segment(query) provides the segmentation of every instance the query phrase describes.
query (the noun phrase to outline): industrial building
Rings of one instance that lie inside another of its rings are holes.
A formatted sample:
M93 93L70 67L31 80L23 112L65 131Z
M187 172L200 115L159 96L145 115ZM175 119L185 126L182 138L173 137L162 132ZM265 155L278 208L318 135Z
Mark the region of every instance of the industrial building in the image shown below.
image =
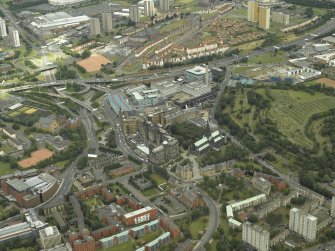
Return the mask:
M133 109L123 95L119 94L109 94L107 97L110 105L111 107L117 115L120 115L120 113L127 112L131 111Z
M55 13L49 13L42 16L37 16L31 24L31 25L37 29L42 31L46 31L58 29L62 29L80 25L83 24L89 23L90 19L89 17L85 15L81 16L76 16L74 17L65 12L57 12Z
M153 106L157 105L159 101L158 94L158 90L156 89L152 89L148 90L136 91L131 93L131 97L132 103L140 108L148 107L149 106Z
M260 251L269 251L270 234L268 231L264 230L259 226L255 224L252 224L248 222L247 222L242 225L242 240L247 243L249 244L257 250Z
M47 249L60 245L62 243L61 239L61 235L56 226L49 226L39 231L39 233L40 243L42 248Z
M190 82L195 81L203 82L207 84L211 77L211 72L208 68L208 65L206 65L206 67L199 66L195 66L194 68L186 70L185 73L186 80Z
M48 3L51 5L62 6L76 4L87 1L88 0L48 0Z
M156 219L157 217L158 212L156 208L153 208L149 206L142 208L132 212L123 215L123 223L127 226L138 224L148 221Z
M318 218L309 214L307 214L302 210L296 208L292 208L290 211L289 220L289 229L292 231L297 233L301 235L308 241L314 241L316 237L317 230L317 226Z
M5 179L1 180L1 186L3 191L5 195L10 196L15 199L19 206L29 208L33 208L50 199L54 195L58 188L60 182L55 178L49 174L45 173L42 173L36 176L22 179L18 178L13 178Z

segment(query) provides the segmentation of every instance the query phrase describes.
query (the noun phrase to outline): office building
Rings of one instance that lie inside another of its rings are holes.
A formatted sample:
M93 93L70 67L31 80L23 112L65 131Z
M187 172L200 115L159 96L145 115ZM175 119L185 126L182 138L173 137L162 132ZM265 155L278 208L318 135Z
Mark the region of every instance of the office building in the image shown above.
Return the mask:
M97 18L92 18L90 21L90 34L94 36L97 35L101 34L100 24L100 20Z
M107 33L112 31L113 30L112 19L112 13L102 13L102 24L103 32L106 32Z
M259 9L258 2L256 1L248 1L248 21L253 22L258 22L259 14Z
M281 12L272 12L271 17L272 17L272 21L278 23L282 24L286 26L289 24L289 15L287 14L285 14Z
M258 12L259 18L259 28L264 29L269 29L270 27L270 8L263 7L259 7L259 14Z
M334 217L335 217L335 196L332 197L331 208L331 216Z
M317 228L317 223L318 219L314 216L307 214L301 210L296 208L292 208L290 211L289 224L289 228L290 230L299 234L303 236L306 240L311 241L315 240L316 236Z
M160 0L159 3L159 7L161 11L167 11L165 12L169 11L169 0Z
M4 20L0 17L0 36L2 37L6 37L7 35L6 24Z
M10 41L13 47L16 47L14 48L20 47L21 43L20 45L20 39L18 30L12 27L9 27L9 31Z
M247 222L242 225L242 240L247 243L254 247L256 250L261 251L268 251L269 249L270 233L267 231L262 229L260 226Z
M132 5L131 7L130 5L129 12L129 16L130 20L136 23L138 23L140 20L140 16L139 7L136 5Z
M49 226L39 231L40 243L42 247L42 248L47 249L60 245L62 243L61 240L61 235L58 230L56 226Z
M144 0L144 12L145 16L152 17L155 15L154 2L150 0Z

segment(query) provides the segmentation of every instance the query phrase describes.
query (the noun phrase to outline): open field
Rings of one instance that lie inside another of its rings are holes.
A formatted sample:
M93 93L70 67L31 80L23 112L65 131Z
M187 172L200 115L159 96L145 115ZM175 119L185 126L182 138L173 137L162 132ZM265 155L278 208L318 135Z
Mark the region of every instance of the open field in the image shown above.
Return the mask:
M31 157L26 159L24 159L18 162L18 165L23 168L28 168L35 165L39 163L39 162L52 157L53 155L53 153L49 150L45 148L44 148L31 153Z
M167 182L167 180L158 174L157 173L153 173L149 176L156 181L159 185Z
M190 232L193 240L194 240L198 239L198 235L199 231L204 231L208 224L208 216L203 216L194 221L192 221L189 227Z
M24 113L29 115L34 113L38 111L37 109L33 108L32 108L28 110L24 112Z
M321 78L315 81L318 82L316 83L323 84L328 87L331 87L335 88L335 80L334 80L327 78Z
M97 54L96 54L77 62L77 64L84 68L88 73L100 71L103 65L105 65L111 63L108 59L101 55Z
M148 243L159 237L162 233L162 232L159 228L159 230L152 232L147 233L141 237L137 239L135 240L137 241L135 241L138 246L142 246L146 244L147 243Z
M155 188L153 188L145 190L141 193L145 196L150 197L155 196L160 194L160 191L159 190Z
M248 63L253 64L267 64L282 63L287 62L287 59L286 52L282 51L278 51L275 56L273 52L265 53L255 57L249 58Z
M9 163L7 163L0 161L0 176L1 176L13 173L14 171L15 170L11 169Z

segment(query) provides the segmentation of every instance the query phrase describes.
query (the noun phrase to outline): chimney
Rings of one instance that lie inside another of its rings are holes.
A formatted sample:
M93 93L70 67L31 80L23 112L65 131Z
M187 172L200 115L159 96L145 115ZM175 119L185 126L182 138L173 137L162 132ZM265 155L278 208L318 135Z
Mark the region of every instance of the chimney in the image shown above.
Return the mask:
M206 81L206 85L210 84L209 83L209 77L208 68L208 64L207 62L205 68L206 66L206 77L205 75L206 80L204 81Z

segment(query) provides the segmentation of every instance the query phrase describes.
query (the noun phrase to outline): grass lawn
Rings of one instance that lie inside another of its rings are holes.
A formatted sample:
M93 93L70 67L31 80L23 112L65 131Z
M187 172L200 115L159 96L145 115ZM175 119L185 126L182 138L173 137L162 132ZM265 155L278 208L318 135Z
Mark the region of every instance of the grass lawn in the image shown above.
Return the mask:
M15 170L11 169L9 163L7 163L0 161L0 176L1 176L13 173L14 171Z
M86 204L92 207L95 206L99 206L103 205L103 202L97 197L92 197L94 198L90 198L84 201Z
M10 113L8 116L12 118L14 118L20 115L21 113L17 111L13 111L15 112Z
M152 173L151 175L150 173L150 177L156 181L159 185L167 182L167 180L158 174L156 173Z
M208 225L209 217L207 216L203 216L194 221L192 221L189 227L190 232L193 240L199 239L198 236L199 231L203 231L207 226Z
M148 189L144 191L142 191L142 194L147 197L152 197L158 195L159 195L160 191L159 190L155 188L150 188L152 189Z
M55 166L57 166L61 168L63 168L68 164L69 160L65 160L63 161L62 161L55 163Z
M158 231L150 232L141 237L135 241L138 246L142 246L145 245L145 244L150 242L159 237L162 233L162 231L160 230L156 230Z
M276 55L272 52L262 54L258 56L249 58L248 63L253 64L261 63L262 64L266 64L283 63L287 61L287 59L286 52L282 51L278 51Z
M34 251L37 250L33 247L26 247L28 248L23 247L22 248L12 249L10 250L13 251Z
M136 247L135 243L131 240L130 241L117 245L107 249L100 249L97 251L134 251Z
M250 70L254 68L254 66L235 66L232 71L233 74L235 75L243 73L246 71Z
M177 20L173 20L171 23L164 25L163 24L159 30L159 33L162 34L169 32L170 32L179 28L187 23L187 20L185 19L181 19Z

